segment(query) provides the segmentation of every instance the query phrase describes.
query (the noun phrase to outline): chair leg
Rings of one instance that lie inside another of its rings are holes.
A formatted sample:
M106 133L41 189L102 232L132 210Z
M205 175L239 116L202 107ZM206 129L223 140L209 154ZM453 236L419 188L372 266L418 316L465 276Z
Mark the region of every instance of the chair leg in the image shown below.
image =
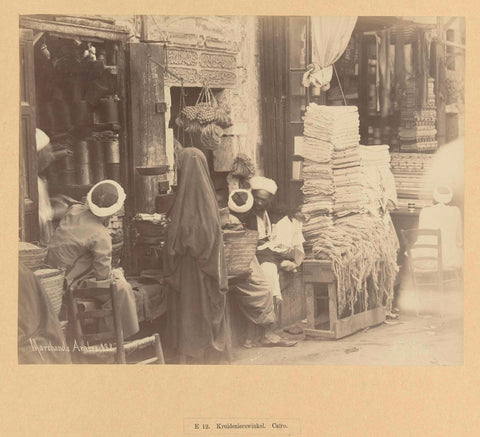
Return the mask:
M157 365L158 364L165 364L164 356L162 347L160 337L158 333L156 333L154 334L155 340L154 345L155 353L158 359Z

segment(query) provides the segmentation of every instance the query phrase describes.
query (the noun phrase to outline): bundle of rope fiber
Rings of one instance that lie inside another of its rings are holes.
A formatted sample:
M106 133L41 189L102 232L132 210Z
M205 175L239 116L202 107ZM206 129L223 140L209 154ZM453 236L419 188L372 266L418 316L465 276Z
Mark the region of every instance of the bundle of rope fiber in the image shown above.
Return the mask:
M393 297L393 286L398 269L396 261L398 246L398 241L393 234L392 228L385 224L384 219L366 214L358 214L338 219L333 226L323 229L313 245L312 252L316 259L332 260L332 268L337 280L337 290L338 312L341 316L348 308L353 314L353 307L360 295L364 297L364 308L368 308L368 298L374 292L373 299L375 306L382 305L385 296L388 307ZM373 286L368 288L366 282L370 279Z

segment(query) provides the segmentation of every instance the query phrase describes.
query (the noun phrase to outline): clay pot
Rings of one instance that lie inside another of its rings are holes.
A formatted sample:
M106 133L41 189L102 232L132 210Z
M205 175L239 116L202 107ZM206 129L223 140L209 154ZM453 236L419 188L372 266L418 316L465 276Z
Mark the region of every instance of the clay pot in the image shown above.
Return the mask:
M106 179L105 168L104 163L99 161L94 161L90 164L91 176L91 182L94 184L103 180Z
M86 101L93 106L97 106L101 98L109 94L110 91L108 87L104 85L97 80L93 80L89 85L86 95Z
M99 124L118 123L118 102L111 98L101 98L98 106L95 112L97 116L97 121Z
M85 164L82 164L77 166L76 171L76 181L78 185L91 185L90 168L88 163Z
M118 163L107 163L105 166L106 174L106 178L109 179L113 180L119 183L121 182L120 177L120 164Z
M118 140L113 140L111 141L106 141L102 142L104 154L104 162L107 164L119 164L120 162L120 157L119 144Z
M83 100L72 101L71 110L71 115L72 123L76 126L87 126L92 124L92 119L90 111L89 111L87 102Z
M77 165L82 165L87 164L90 162L88 145L86 141L78 141L75 146L75 161Z

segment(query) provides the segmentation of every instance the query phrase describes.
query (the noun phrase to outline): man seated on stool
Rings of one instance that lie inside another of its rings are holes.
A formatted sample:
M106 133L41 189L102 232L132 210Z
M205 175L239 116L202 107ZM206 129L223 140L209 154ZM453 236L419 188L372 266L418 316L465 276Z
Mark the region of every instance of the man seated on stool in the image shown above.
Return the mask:
M98 183L90 190L87 196L86 204L75 204L71 206L55 231L49 244L49 249L46 262L50 265L66 269L66 280L69 287L81 288L96 287L109 287L111 280L115 279L119 293L121 322L123 327L124 337L128 338L139 331L139 327L133 290L124 277L122 269L112 269L112 242L110 234L107 228L112 215L116 213L122 208L126 195L123 189L116 181L106 180ZM111 308L111 301L102 302L104 308ZM106 323L112 324L111 320Z
M245 218L245 228L259 231L259 241L256 255L266 278L272 289L275 304L281 302L282 298L279 280L279 269L286 271L294 271L303 261L304 257L303 244L304 240L301 231L301 223L295 216L290 217L285 213L277 223L272 223L267 209L271 204L277 191L277 184L271 179L257 176L250 179L250 184L254 202L249 214Z
M235 284L240 307L249 320L255 324L264 327L264 334L260 344L267 346L294 346L296 342L282 338L274 333L275 321L274 300L281 301L281 296L278 272L278 262L282 255L276 254L270 249L271 243L274 239L272 225L266 208L270 205L277 190L276 184L273 180L262 177L252 177L250 183L253 194L247 193L254 199L245 199L242 203L242 196L237 196L235 191L230 194L229 209L236 214L247 229L256 230L259 234L259 239L257 251L257 255L250 266L252 271L250 277ZM245 347L252 347L254 343L254 336L255 326L250 323L247 333L247 338L244 344ZM291 269L297 264L285 263L285 269ZM246 208L245 205L254 205L250 208ZM281 253L287 253L282 249Z

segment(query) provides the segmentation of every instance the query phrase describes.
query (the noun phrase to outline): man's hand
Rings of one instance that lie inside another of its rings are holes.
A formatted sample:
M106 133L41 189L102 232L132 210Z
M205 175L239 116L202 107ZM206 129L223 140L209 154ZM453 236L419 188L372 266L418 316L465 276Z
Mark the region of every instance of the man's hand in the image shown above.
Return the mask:
M281 263L281 269L288 272L295 272L297 267L295 263L289 260L283 260Z

